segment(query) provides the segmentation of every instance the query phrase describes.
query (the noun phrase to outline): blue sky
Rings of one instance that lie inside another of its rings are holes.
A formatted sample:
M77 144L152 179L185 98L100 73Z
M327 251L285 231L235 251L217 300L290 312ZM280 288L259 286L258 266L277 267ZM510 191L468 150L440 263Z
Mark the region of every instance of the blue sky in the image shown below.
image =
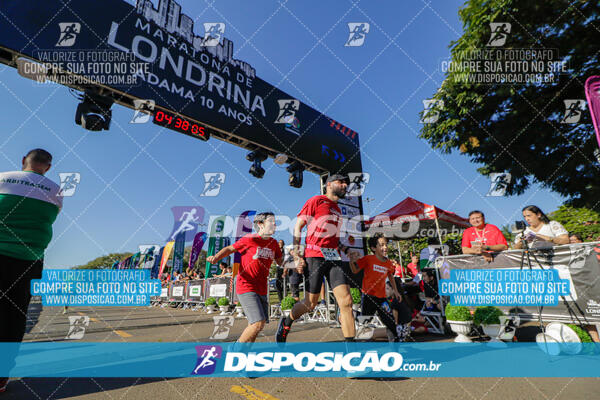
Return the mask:
M229 0L214 2L180 0L182 11L196 20L196 34L201 34L202 22L226 22L225 36L234 41L234 56L251 64L259 77L358 132L361 137L363 169L372 175L364 196L374 200L365 203L365 214L373 215L388 209L409 195L419 200L466 216L469 210L477 208L485 211L488 222L502 225L520 218L520 209L526 204L535 204L550 213L565 200L556 194L535 186L522 195L508 198L485 197L490 182L476 172L477 166L458 153L448 155L433 151L425 141L418 138L422 101L431 97L444 79L439 66L449 55L448 44L459 37L463 29L457 14L461 1L361 2L290 1L286 2ZM113 107L113 122L109 131L89 132L74 124L74 114L78 102L66 88L52 84L40 85L19 76L15 69L0 65L0 103L5 114L0 145L0 171L20 169L20 159L30 148L43 147L54 155L54 166L47 176L58 182L58 172L80 172L81 182L74 197L65 198L63 211L54 225L54 237L46 253L46 266L51 268L78 265L109 252L135 251L140 244L163 243L174 224L170 207L203 205L207 215L237 215L246 210L269 210L294 217L307 198L318 193L318 177L305 173L303 188L289 188L285 170L268 159L263 165L267 172L261 181L248 174L250 163L245 160L245 150L217 140L202 142L152 124L128 124L133 111L119 106ZM225 172L226 181L218 197L199 197L204 185L203 172ZM369 22L370 30L362 47L344 47L350 22ZM291 236L286 233L280 237L289 242Z

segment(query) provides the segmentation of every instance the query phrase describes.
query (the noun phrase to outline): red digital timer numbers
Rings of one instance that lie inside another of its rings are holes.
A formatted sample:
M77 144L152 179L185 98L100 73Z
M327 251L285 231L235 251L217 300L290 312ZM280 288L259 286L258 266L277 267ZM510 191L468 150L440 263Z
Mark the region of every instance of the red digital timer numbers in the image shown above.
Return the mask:
M182 118L160 110L158 110L154 116L154 123L185 134L191 135L205 141L209 139L209 133L205 131L204 127L195 123Z

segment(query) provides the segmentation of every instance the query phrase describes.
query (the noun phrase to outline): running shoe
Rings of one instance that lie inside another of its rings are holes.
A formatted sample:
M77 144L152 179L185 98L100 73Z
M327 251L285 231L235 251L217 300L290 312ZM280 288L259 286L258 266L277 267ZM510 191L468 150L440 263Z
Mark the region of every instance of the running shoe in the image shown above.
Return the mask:
M0 393L1 393L5 392L8 384L9 378L7 377L1 377L0 380Z
M281 317L278 326L276 334L276 342L282 343L286 342L288 333L289 333L291 327L285 325L285 318L287 317Z

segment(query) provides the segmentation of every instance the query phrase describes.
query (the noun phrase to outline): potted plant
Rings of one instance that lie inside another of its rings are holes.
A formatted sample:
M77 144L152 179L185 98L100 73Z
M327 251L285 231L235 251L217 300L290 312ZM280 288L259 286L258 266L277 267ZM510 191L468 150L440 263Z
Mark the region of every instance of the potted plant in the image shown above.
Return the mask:
M593 343L593 340L588 332L580 326L573 324L567 324L567 326L571 328L576 333L580 340L582 344L582 348L584 353L588 353L593 354L596 347L595 346L587 345L587 347L585 343Z
M471 340L466 336L471 330L473 322L473 318L468 308L464 306L454 306L449 303L446 307L445 312L446 318L453 332L457 334L454 342L471 342Z
M228 313L229 309L229 299L226 297L221 297L218 301L219 308L221 312L220 315L225 315Z
M592 343L593 341L591 337L588 332L581 328L581 327L574 324L567 324L567 326L574 330L577 335L583 344L584 343Z
M287 317L291 311L296 302L296 300L291 296L287 296L282 300L281 305L281 309L284 316Z
M206 299L205 303L206 309L208 314L214 313L216 310L216 300L214 297L210 297Z
M474 313L473 317L473 321L476 326L480 326L483 328L484 334L490 337L492 341L499 341L497 338L500 332L500 324L501 326L500 317L504 314L499 308L492 306L483 306L481 307L477 307Z
M361 302L361 293L359 289L357 288L351 288L350 291L351 297L352 295L353 307L352 305L353 310L358 311L359 311Z
M244 316L243 308L242 307L240 303L239 302L236 304L235 311L237 313L236 317L241 318L245 317Z

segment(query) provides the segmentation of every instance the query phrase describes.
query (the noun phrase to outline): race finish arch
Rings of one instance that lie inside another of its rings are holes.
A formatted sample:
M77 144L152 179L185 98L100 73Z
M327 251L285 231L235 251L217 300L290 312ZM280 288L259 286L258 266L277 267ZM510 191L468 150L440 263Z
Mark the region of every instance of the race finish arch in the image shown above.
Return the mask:
M42 76L79 90L88 90L109 97L117 103L130 108L145 104L158 124L201 139L207 139L209 135L251 150L261 149L268 156L286 154L290 162L299 161L310 171L320 174L331 172L362 172L358 134L257 77L255 69L249 63L233 58L233 43L223 36L224 23L205 23L202 37L194 33L194 20L182 12L181 6L173 0L158 0L156 6L151 0L138 0L135 6L121 0L86 1L76 0L65 3L59 0L32 1L1 1L0 10L3 21L0 25L0 62L13 66L33 68L25 60L33 60L44 64ZM155 102L153 111L150 104L146 99ZM26 68L18 68L27 77Z
M205 34L197 35L193 19L184 13L178 3L172 0L138 0L135 6L121 0L73 0L67 3L60 0L0 1L0 62L16 68L22 76L41 81L48 80L85 92L76 114L76 122L91 130L81 114L108 116L107 123L93 125L100 130L109 128L112 103L142 111L140 115L151 115L154 123L201 140L208 140L211 136L261 154L258 159L284 154L289 164L288 170L300 167L320 175L323 181L326 173L348 173L361 178L355 181L358 186L363 178L358 134L259 78L254 68L247 62L233 58L233 43L224 36L225 25L221 23L198 23ZM349 227L348 219L363 214L361 195L355 195L340 203L346 222L342 242L365 254L359 226Z

